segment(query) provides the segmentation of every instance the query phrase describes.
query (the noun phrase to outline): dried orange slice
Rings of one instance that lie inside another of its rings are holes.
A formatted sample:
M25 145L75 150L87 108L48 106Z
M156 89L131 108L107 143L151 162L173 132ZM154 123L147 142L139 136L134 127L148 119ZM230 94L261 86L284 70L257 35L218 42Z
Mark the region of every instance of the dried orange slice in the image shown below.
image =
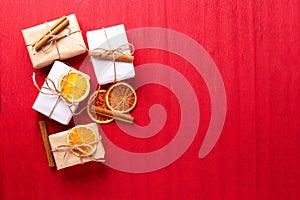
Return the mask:
M135 106L137 102L137 96L134 89L128 84L124 82L119 82L114 84L107 90L106 95L106 102L108 107L113 111L117 112L126 113L132 110Z
M95 130L88 126L84 125L79 125L74 127L73 127L67 135L67 144L72 146L75 145L79 145L78 149L73 149L71 150L74 155L81 157L86 157L91 155L96 151L98 138ZM79 146L81 145L87 145L85 146Z
M92 94L89 99L88 104L87 110L88 114L92 120L98 123L102 124L106 124L111 122L115 119L99 114L95 113L91 107L94 105L95 106L100 107L105 109L109 109L108 108L106 104L105 99L106 90L99 90L101 91L97 91Z
M84 74L78 71L71 71L71 72L63 74L59 80L59 87L63 95L64 94L65 94L67 99L72 102L74 101L77 102L84 100L88 95L89 94L90 86L89 78Z

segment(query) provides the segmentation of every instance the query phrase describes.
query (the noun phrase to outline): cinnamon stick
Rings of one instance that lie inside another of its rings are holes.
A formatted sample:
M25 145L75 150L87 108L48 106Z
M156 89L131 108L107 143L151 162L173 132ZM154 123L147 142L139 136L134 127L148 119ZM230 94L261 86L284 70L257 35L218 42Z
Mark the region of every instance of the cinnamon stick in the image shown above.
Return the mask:
M43 143L44 143L44 147L45 149L48 162L49 167L55 167L55 164L51 150L51 149L48 137L47 129L45 121L39 121L39 125L42 137Z
M36 44L38 42L43 38L50 33L51 30L51 32L60 24L68 18L65 16L64 16L60 18L54 25L50 27L50 31L48 30L41 38L32 44L32 46L33 48Z
M56 35L57 33L61 31L69 24L69 21L66 17L63 21L47 34L42 38L35 44L35 48L37 51L44 45L48 42L52 35Z
M113 60L113 56L112 54L102 53L94 51L90 51L89 54L93 57L102 59L107 60ZM122 54L118 54L116 55L115 53L115 61L125 62L132 63L134 59L134 56L130 55Z
M134 117L128 114L124 113L114 112L110 110L106 109L96 106L93 106L92 105L91 110L97 114L98 114L113 118L116 120L122 121L128 123L133 123L134 119Z

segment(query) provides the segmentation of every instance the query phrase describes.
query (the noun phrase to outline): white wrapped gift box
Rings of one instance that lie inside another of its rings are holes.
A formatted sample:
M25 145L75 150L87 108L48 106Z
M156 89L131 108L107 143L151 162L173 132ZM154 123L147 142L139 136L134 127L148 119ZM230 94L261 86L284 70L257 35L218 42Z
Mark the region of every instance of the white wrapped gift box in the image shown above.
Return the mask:
M79 103L73 103L73 106L69 107L56 95L53 95L43 94L40 92L37 97L32 107L33 109L58 122L65 125L68 125L72 117L74 112L76 111L78 104ZM57 89L58 87L59 89L58 84L60 78L64 73L68 73L71 69L76 70L69 66L59 61L55 61L47 77L48 78L52 80L56 87ZM55 91L53 87L50 83L50 86L53 90L49 89L41 88L41 91L47 93L51 93L55 94ZM47 87L46 82L43 85L43 87ZM86 76L89 78L88 74Z
M115 49L123 45L128 44L127 36L126 33L125 28L123 24L114 26L97 30L89 31L87 33L87 38L89 50L92 51L98 48L107 49L105 50ZM92 57L92 61L94 69L97 79L98 83L101 85L109 83L114 82L114 65L113 61L109 60L105 60L97 58ZM116 80L119 81L135 77L134 67L133 63L120 62L116 61Z

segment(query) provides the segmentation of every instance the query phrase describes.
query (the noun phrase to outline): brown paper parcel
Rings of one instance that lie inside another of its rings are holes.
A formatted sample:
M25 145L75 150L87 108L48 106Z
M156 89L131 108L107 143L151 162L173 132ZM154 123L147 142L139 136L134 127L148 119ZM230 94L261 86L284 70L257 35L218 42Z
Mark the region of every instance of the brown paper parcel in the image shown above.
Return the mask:
M56 60L63 60L82 54L86 52L86 48L78 22L75 14L72 14L67 17L69 21L69 25L64 29L60 32L58 34L61 38L55 41L50 44L48 43L46 47L38 51L35 51L33 44L37 41L49 30L51 26L55 24L59 19L48 22L29 28L22 30L22 32L29 54L32 63L34 68L38 69L47 66L51 64Z
M95 152L92 157L85 157L81 158L77 156L70 152L66 154L66 151L53 151L53 154L56 165L58 170L61 169L75 165L80 164L81 164L92 161L96 159L103 159L102 163L104 161L105 151L101 140L101 136L99 135L98 126L96 123L87 124L87 127L88 126L95 130L98 135L99 141L97 145L97 148ZM65 131L49 135L49 139L50 145L52 150L57 148L58 146L67 144L67 137L68 131Z

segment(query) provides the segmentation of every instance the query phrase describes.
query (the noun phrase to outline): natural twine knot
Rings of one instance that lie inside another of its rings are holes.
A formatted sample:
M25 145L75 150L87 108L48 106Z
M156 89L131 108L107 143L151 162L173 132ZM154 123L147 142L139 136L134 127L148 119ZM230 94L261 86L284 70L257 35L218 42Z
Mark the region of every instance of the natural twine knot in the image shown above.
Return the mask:
M99 57L104 54L109 54L117 56L118 54L125 55L133 55L134 51L134 47L133 44L129 43L128 44L124 44L114 49L97 48L93 49L95 50L89 51L89 55L95 57Z
M104 162L104 159L100 158L98 159L94 157L95 152L93 147L92 146L92 145L96 145L99 143L99 139L98 137L96 141L90 143L78 144L76 144L72 137L68 137L71 133L71 131L69 131L67 135L67 138L69 138L71 142L71 144L65 144L59 145L55 148L50 151L55 152L65 152L63 157L62 164L66 161L65 160L70 153L80 158L81 165L82 164L84 163L82 158L88 158L92 161L99 162ZM75 150L76 150L80 152L82 154L75 154L72 152ZM89 155L87 155L87 152L93 152ZM87 150L89 151L84 151L83 148L89 149Z
M88 149L88 152L92 152L93 150L92 144L93 145L98 144L99 141L98 140L96 141L91 143L85 144L77 144L73 142L72 141L73 145L67 144L60 145L53 149L52 148L52 152L59 151L66 151L66 153L69 152L73 152L71 151L76 150L80 152L81 154L82 152L82 156L76 154L76 156L82 157L86 157L84 156L87 152L81 149L86 148Z
M49 22L45 22L46 25L49 32L50 33L43 37L49 37L49 39L42 47L43 52L48 52L51 48L51 47L55 46L57 53L59 61L60 60L62 59L61 56L57 42L62 39L66 37L68 37L73 34L79 32L81 32L81 30L71 31L71 29L67 27L63 29L68 31L66 33L54 34L53 33L51 30L51 28L48 23ZM30 44L26 46L33 46L33 52L35 55L37 51L36 47L36 44Z
M72 32L71 33L71 29L67 28L64 29L68 31L67 33L53 34L49 27L49 25L47 25L49 33L49 38L50 38L47 42L42 48L43 51L45 52L49 51L52 46L55 46L57 53L59 58L57 59L61 60L61 56L57 42L61 39L66 38L64 37L69 37ZM77 30L76 32L78 32Z
M50 119L59 101L62 100L64 103L69 109L73 116L74 113L72 109L71 110L72 106L76 106L76 104L72 101L71 101L67 98L73 99L73 96L69 94L63 94L62 91L57 88L53 80L47 77L46 79L45 77L45 82L46 86L41 87L41 88L37 85L35 77L35 73L33 73L32 77L34 85L38 89L40 93L47 95L57 96L58 97L56 102L51 110L49 114L49 117ZM46 92L41 89L46 89L50 91L51 92ZM69 70L68 74L70 72Z
M111 45L111 44L107 35L105 28L103 28L104 33L106 38L106 41L109 47L109 49L101 48L96 48L92 50L93 51L88 50L89 55L92 57L101 58L106 59L104 58L110 57L113 62L114 68L114 82L118 81L117 80L116 69L116 62L119 56L125 55L130 56L132 56L134 52L134 47L132 43L123 44L116 48L112 48ZM133 60L132 58L131 63Z

